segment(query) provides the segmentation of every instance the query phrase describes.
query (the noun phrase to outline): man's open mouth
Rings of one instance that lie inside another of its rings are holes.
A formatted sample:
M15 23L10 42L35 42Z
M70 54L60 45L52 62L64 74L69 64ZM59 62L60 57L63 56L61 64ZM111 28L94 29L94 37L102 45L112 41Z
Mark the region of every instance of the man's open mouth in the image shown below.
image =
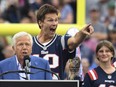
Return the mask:
M23 55L27 55L27 52L22 52Z
M55 32L56 29L51 28L50 31Z

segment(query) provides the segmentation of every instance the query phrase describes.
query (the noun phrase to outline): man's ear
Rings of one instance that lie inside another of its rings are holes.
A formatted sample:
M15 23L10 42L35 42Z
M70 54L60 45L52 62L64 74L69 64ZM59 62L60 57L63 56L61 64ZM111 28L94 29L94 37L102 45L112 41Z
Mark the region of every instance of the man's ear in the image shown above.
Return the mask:
M16 54L15 51L15 49L13 45L12 48L14 50L14 54Z
M42 27L42 21L38 21L39 26Z
M13 51L14 50L14 46L12 46Z

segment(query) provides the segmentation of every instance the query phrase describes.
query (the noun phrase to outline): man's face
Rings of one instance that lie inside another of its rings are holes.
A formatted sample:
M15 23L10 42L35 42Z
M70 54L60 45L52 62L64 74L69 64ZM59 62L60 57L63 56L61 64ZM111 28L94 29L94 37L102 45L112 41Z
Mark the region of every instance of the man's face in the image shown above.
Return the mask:
M17 56L20 60L24 60L23 59L25 55L30 55L32 51L32 44L29 37L27 36L24 36L20 37L16 39L16 43L14 47L15 52Z
M50 14L46 14L45 17L44 22L43 20L40 24L41 28L43 34L48 36L49 37L53 37L55 33L58 23L58 15L54 13L48 13Z

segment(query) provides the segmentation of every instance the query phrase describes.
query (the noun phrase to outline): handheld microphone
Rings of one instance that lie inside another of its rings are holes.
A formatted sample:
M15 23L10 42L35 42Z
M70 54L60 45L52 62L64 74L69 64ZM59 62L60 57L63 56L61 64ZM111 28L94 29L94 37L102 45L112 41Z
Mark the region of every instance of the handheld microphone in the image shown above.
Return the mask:
M29 66L30 68L30 57L27 55L24 56L24 62L23 67L25 70L26 77L27 81L29 78L28 77L28 73L26 73L30 71Z

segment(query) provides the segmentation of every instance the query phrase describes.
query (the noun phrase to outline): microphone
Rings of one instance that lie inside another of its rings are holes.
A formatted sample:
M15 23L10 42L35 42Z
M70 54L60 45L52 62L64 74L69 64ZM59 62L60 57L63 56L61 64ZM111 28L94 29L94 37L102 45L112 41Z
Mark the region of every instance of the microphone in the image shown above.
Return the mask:
M28 72L30 71L29 68L32 68L40 70L54 74L58 79L59 81L60 79L60 77L54 72L46 69L40 68L34 66L30 66L30 58L27 54L25 57L24 55L24 63L23 67L25 68L25 72ZM27 81L28 79L28 75L29 74L25 73L26 75Z
M29 79L27 71L28 72L31 70L29 69L30 63L30 57L27 55L25 55L24 58L23 68L25 69L26 79L28 80Z
M3 73L0 74L0 77L6 74L13 73L24 73L31 74L35 74L31 72L26 72L23 70L16 70L14 71L7 71ZM26 79L25 77L24 79Z
M45 69L33 66L30 66L30 68L32 68L40 70L51 73L55 75L58 79L59 81L60 79L60 78L55 72Z

